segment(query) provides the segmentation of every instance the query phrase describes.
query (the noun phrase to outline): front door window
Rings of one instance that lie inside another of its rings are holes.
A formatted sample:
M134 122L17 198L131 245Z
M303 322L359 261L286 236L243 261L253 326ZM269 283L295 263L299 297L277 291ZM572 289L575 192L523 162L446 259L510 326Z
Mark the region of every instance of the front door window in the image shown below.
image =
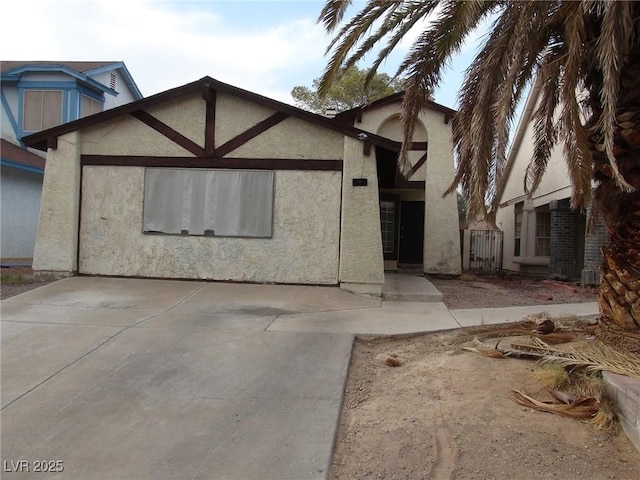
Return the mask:
M396 250L395 228L396 222L396 204L394 201L386 200L380 200L380 216L382 239L382 245L384 257L386 259L394 259Z

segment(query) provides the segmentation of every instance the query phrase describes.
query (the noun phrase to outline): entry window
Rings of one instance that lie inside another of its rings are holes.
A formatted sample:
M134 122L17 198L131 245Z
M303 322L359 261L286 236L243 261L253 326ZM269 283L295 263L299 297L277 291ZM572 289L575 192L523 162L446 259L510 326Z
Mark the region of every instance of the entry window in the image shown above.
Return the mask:
M550 256L551 219L549 211L536 211L536 226L535 249L535 256Z
M102 111L102 103L86 95L82 95L81 117L85 117Z
M515 224L514 247L514 256L518 258L521 254L521 245L522 225L522 221L523 217L522 206L516 207L515 220Z
M380 214L381 224L382 242L383 254L387 255L391 255L395 253L395 217L396 219L395 205L395 201L386 201L384 200L380 202Z
M25 90L23 100L23 131L30 132L35 132L60 125L62 122L62 104L63 92L60 90Z
M145 175L144 208L143 232L154 233L187 235L267 238L272 236L274 177L274 171L175 169L147 168Z

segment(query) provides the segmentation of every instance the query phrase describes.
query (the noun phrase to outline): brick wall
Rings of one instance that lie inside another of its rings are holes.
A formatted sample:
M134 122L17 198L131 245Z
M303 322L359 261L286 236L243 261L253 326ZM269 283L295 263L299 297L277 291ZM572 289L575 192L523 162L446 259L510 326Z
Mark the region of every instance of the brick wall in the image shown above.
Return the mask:
M577 277L575 257L576 255L576 213L570 209L569 199L550 201L549 206L551 221L550 258L549 273L563 276L571 279Z

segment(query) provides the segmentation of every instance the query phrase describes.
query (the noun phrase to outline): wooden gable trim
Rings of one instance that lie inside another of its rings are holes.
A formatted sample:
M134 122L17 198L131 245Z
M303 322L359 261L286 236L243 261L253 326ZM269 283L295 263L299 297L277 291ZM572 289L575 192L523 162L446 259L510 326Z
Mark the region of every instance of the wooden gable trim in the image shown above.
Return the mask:
M215 156L215 125L216 103L217 91L211 88L205 88L203 92L203 98L206 102L205 125L205 156Z
M276 113L236 136L216 149L216 156L222 157L274 126L289 117L288 113L277 112Z
M132 111L131 115L149 126L183 148L199 157L205 156L205 152L204 149L191 140L181 134L172 128L151 115L147 112L142 110Z
M150 167L179 168L203 168L236 169L277 170L337 171L342 171L343 163L342 159L286 159L241 158L199 157L168 157L146 156L120 156L98 155L81 155L81 165L108 166L127 166Z
M198 93L202 96L203 89L226 93L282 113L342 134L352 138L359 138L364 134L375 145L395 151L400 151L400 143L351 126L292 106L221 82L209 77L204 77L200 80L134 102L117 107L49 129L34 133L21 139L27 146L45 151L47 138L56 137L74 131L85 128L138 111L142 111L149 107L190 94Z
M413 165L406 178L409 179L423 166L427 159L427 152L425 152L416 163L416 164Z

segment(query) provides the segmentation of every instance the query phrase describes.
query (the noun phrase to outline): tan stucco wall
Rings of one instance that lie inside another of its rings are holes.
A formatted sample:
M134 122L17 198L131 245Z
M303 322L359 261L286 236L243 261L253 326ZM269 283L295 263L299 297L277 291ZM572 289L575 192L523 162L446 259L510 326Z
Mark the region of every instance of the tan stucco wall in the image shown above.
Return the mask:
M75 271L77 266L76 250L77 242L80 169L80 147L79 143L80 135L74 132L65 135L58 138L58 149L49 149L47 156L36 242L33 261L33 270L67 273Z
M424 166L418 170L411 180L425 180L425 226L424 249L424 271L428 273L449 274L459 274L461 270L459 227L456 194L442 198L443 193L453 181L454 175L453 149L451 135L451 123L444 124L445 115L441 112L428 109L421 113L414 137L415 142L428 141L428 156ZM399 142L402 138L402 127L398 117L399 103L374 109L363 114L362 122L356 122L355 126L374 133L379 133ZM424 152L411 152L411 160L413 165Z
M289 117L283 121L229 153L226 157L241 158L278 158L341 159L343 154L343 134L323 128L293 117Z
M266 107L256 104L223 92L218 92L216 98L215 148L218 147L244 131L269 117L275 113L275 111Z
M82 155L127 155L150 156L176 156L191 157L195 155L167 138L142 122L131 116L124 116L81 130Z
M383 258L380 225L379 200L375 156L373 150L369 156L364 156L362 142L351 138L344 138L344 167L343 176L342 227L340 254L340 282L343 287L360 293L380 294L384 278ZM352 178L368 178L368 185L363 187L352 187Z
M340 172L319 172L277 171L275 177L274 224L273 238L267 239L153 235L142 234L142 223L144 184L144 168L88 166L84 168L83 187L82 224L80 239L80 272L90 274L177 278L193 278L258 282L336 284L338 280L338 252L341 176Z
M530 123L525 132L525 134L518 149L501 197L501 203L507 202L520 198L524 195L524 180L527 167L531 159L534 147L533 132L533 125ZM533 198L545 196L570 187L566 164L563 156L562 147L554 149L539 187L533 195ZM558 198L567 198L567 194Z
M202 98L201 94L197 93L181 97L165 102L160 105L155 105L145 109L151 115L179 132L200 146L204 146L204 135L206 115L206 103Z

